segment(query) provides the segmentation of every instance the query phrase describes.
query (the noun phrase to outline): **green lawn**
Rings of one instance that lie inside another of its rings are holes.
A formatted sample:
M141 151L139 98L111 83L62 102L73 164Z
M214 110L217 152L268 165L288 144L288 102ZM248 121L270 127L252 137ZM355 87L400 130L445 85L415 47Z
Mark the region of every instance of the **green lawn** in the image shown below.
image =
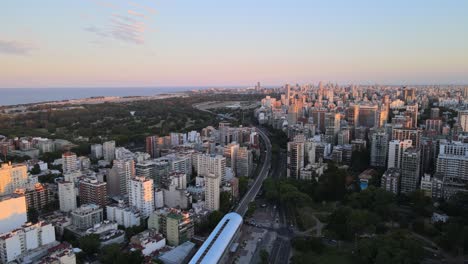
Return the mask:
M300 227L304 230L307 230L312 228L316 226L317 222L313 216L313 214L314 210L312 208L308 207L304 207L297 210L298 216L301 220L302 222L302 226Z

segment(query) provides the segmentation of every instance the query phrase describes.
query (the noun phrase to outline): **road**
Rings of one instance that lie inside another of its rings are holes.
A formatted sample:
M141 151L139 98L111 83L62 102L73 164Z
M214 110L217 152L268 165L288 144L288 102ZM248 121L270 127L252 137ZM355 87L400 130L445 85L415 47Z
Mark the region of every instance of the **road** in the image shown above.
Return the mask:
M262 138L263 142L264 142L266 151L266 155L261 169L258 175L255 179L251 187L243 197L239 203L235 211L242 216L244 216L248 209L249 203L253 201L258 193L261 187L263 182L268 175L271 167L271 154L272 146L270 140L267 135L262 129L257 127L257 131Z

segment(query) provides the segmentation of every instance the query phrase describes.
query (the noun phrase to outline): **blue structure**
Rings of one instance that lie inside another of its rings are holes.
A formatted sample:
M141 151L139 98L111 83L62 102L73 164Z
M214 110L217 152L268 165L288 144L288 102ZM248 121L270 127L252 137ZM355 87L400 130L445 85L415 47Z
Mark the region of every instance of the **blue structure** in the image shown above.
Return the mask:
M243 221L242 216L236 213L227 213L223 218L218 224L188 264L216 264L220 262L224 255L228 250L232 242L235 238L237 233L241 226Z

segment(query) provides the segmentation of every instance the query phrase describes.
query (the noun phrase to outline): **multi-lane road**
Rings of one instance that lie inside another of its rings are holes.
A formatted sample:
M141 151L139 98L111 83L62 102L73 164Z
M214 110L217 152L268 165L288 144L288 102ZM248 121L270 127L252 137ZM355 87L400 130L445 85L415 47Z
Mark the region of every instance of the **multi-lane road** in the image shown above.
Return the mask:
M264 161L261 169L258 175L255 179L251 187L243 197L239 203L235 211L242 216L244 216L248 209L249 203L253 201L261 188L263 182L268 175L271 167L271 156L272 146L267 134L260 128L257 127L256 131L258 132L262 139L265 145L265 149L266 153Z

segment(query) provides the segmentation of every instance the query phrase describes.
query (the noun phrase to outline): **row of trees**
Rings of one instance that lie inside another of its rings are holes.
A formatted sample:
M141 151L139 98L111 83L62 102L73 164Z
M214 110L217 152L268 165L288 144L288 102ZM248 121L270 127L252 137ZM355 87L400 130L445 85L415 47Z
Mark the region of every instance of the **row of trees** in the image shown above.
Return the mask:
M334 164L329 164L329 169L320 177L319 181L305 181L293 179L284 179L280 180L270 179L265 180L263 187L264 187L266 198L272 202L281 203L285 204L287 206L304 206L311 203L313 201L317 202L328 201L339 201L343 199L347 193L346 186L346 179L349 175L346 170L337 168Z

